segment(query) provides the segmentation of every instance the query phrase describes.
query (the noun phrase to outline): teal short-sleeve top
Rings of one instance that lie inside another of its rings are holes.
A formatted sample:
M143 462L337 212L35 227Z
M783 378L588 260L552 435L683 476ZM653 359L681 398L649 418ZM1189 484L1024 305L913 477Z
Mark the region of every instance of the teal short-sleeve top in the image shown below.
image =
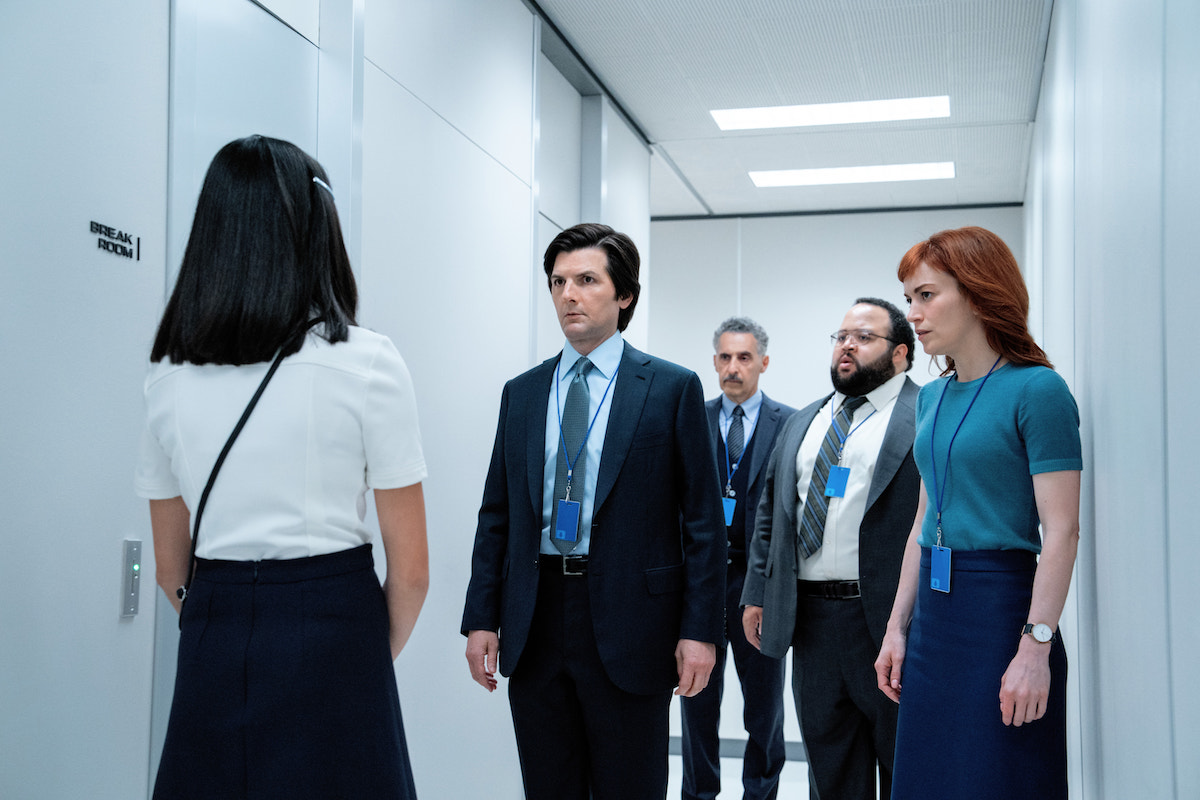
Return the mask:
M1082 469L1078 408L1063 378L1047 367L1003 365L985 379L959 383L953 375L930 382L918 394L914 455L929 499L919 541L924 548L936 544L938 492L941 496L943 545L952 549L975 550L1025 549L1040 554L1041 542L1032 476L1040 473Z

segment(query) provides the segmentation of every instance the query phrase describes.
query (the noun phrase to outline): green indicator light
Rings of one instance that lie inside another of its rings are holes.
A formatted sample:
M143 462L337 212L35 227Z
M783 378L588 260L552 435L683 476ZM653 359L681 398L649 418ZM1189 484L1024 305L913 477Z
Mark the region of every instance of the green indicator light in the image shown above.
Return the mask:
M135 572L140 570L140 564L139 564L134 563L132 568Z

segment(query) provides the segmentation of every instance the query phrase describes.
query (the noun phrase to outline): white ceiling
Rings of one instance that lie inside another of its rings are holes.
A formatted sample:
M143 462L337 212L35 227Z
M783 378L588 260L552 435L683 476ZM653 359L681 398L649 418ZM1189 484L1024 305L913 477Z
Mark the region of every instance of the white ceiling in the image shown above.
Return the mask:
M652 216L731 215L1010 203L1022 202L1053 0L536 0L544 13L652 144L651 207ZM714 109L889 99L949 95L952 115L947 119L749 131L721 132L708 111ZM755 188L747 171L928 162L955 161L955 179L819 187Z

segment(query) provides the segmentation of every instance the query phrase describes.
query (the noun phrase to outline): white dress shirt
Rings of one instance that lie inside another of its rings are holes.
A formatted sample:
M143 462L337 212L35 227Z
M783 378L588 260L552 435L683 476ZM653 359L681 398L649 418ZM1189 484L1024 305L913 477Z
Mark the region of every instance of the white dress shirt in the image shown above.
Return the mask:
M859 578L859 532L876 463L896 400L904 384L905 375L900 373L866 395L867 401L853 412L849 435L845 441L840 464L850 470L844 497L829 497L822 546L809 557L799 559L799 579L812 581L855 580ZM797 453L797 492L800 499L796 512L797 525L802 518L803 507L817 456L833 417L846 399L845 395L835 392L810 424Z

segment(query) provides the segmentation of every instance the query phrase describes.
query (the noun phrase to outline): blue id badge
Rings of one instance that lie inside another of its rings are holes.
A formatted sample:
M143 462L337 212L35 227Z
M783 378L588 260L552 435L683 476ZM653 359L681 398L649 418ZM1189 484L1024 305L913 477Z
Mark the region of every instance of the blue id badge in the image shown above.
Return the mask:
M726 526L728 527L732 525L736 506L736 498L730 497L722 497L722 501L724 512Z
M578 501L558 500L555 528L553 535L556 540L570 542L579 542L579 522L581 505Z
M830 469L824 493L826 497L844 497L850 472L849 468L838 465L832 465Z
M951 552L950 548L939 546L932 546L931 554L930 589L945 593L950 593L951 559Z

